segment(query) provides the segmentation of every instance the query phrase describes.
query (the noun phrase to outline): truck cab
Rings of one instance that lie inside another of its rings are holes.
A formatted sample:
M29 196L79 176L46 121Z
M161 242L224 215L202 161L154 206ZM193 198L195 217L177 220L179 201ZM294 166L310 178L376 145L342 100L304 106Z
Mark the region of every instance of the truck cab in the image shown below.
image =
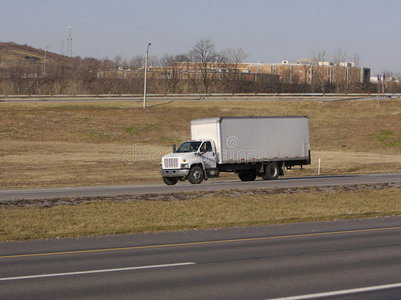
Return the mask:
M169 185L174 185L180 180L188 179L192 184L199 184L204 180L206 180L211 177L218 177L219 173L217 167L217 156L215 143L211 140L199 140L195 141L188 141L181 144L176 151L173 152L162 157L161 168L161 174L165 183Z

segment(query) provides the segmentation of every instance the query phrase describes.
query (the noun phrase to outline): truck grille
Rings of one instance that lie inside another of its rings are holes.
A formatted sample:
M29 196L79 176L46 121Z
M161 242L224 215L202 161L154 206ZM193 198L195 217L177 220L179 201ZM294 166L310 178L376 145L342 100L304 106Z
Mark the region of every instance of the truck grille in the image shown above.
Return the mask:
M178 158L164 158L164 168L167 169L174 169L178 168Z

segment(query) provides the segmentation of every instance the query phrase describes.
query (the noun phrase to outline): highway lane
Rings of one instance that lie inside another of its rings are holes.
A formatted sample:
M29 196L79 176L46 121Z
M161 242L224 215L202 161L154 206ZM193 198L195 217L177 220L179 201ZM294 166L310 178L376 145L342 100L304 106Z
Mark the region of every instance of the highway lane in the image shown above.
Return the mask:
M355 220L238 228L232 229L187 231L84 238L0 243L0 299L72 298L121 299L264 299L308 295L331 293L330 299L399 299L401 288L401 217ZM359 292L349 293L362 288Z
M215 94L217 95L147 95L148 107L155 105L159 105L160 101L170 102L174 101L281 101L322 101L327 102L353 100L373 100L377 101L377 96L367 94L353 95L321 95L302 94L275 95L271 94L247 95ZM57 97L44 95L40 96L31 96L25 95L18 98L14 96L5 97L4 95L0 95L0 103L41 103L45 102L54 103L85 103L108 102L119 102L123 101L143 103L143 95L138 95L112 96L106 95L100 96L92 95L70 96L61 96ZM385 97L387 98L395 98L399 97L399 94L390 94ZM157 104L152 104L152 102L157 102Z
M110 186L75 187L55 188L34 189L0 190L0 200L35 199L44 199L68 197L91 197L106 196L129 195L157 194L182 192L205 191L216 191L236 189L255 189L286 188L316 186L333 186L344 185L367 184L392 183L401 183L401 173L390 173L388 174L375 174L353 175L329 176L303 177L281 177L276 181L269 181L257 180L253 182L242 182L239 180L221 180L211 179L199 185L193 185L187 182L179 183L174 186L168 186L164 184L140 185Z

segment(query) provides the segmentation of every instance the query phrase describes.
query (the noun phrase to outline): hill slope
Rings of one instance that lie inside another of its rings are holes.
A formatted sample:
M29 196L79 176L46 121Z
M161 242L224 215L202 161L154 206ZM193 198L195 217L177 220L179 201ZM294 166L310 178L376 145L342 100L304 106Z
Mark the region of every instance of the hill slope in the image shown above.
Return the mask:
M21 45L11 42L0 42L0 67L5 69L13 66L22 61L32 61L43 62L44 59L45 51L41 49L34 48L25 44L26 45ZM58 63L64 62L68 62L71 58L49 51L47 51L46 56L48 60Z

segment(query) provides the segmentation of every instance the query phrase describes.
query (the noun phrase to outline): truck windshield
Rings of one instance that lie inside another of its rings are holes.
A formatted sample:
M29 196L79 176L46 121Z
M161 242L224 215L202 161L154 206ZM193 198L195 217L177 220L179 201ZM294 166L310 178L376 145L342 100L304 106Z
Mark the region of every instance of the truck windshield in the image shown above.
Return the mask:
M197 142L191 141L193 142L185 142L182 144L180 146L177 150L176 152L180 153L187 152L196 152L201 144L201 142Z

